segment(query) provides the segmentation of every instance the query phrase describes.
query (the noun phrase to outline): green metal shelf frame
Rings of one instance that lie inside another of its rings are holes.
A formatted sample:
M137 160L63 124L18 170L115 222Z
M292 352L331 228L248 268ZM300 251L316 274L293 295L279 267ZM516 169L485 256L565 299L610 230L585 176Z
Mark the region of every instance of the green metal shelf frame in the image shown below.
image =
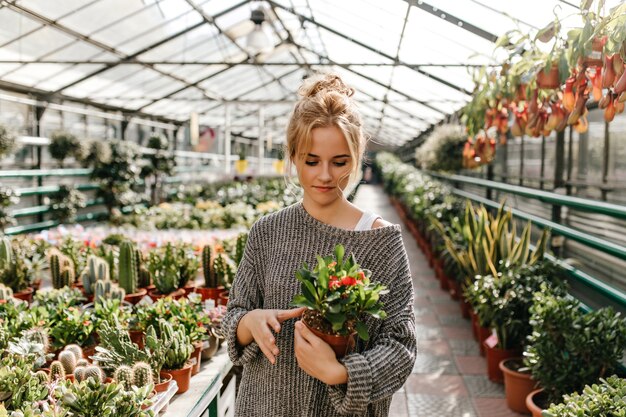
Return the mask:
M548 254L544 256L566 271L570 276L620 305L626 308L626 294L617 289L612 287L584 272ZM514 216L526 220L530 220L535 224L544 228L551 228L563 235L579 241L589 246L592 246L587 242L580 239L584 236L594 239L592 240L602 242L602 240L578 231L521 211L513 208L509 208ZM452 191L455 195L466 198L489 207L497 209L501 206L496 202L468 192L454 188ZM626 248L614 244L610 244L623 255L622 259L626 259ZM598 249L605 250L600 246L593 246ZM608 245L610 242L603 242ZM570 234L570 231L575 233Z
M552 192L487 180L459 175L448 175L427 171L423 171L429 176L453 182L479 186L496 190L556 205L569 207L578 210L602 214L621 219L626 219L626 206L603 202L599 202L577 197L567 196Z

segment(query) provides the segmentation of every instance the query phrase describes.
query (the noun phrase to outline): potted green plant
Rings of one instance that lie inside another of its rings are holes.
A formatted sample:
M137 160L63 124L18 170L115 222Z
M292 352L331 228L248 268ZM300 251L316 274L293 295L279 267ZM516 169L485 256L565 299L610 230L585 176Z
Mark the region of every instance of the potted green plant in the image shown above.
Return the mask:
M163 184L163 180L165 176L171 176L174 170L176 164L174 155L168 151L169 144L168 139L161 135L152 135L148 140L147 147L150 151L144 156L145 163L141 169L140 177L145 181L146 185L150 190L150 197L152 205L160 204L161 200L161 192Z
M626 346L626 324L619 314L609 307L586 313L582 312L580 303L574 299L552 295L543 289L535 294L534 303L531 309L531 323L533 331L529 337L524 354L525 365L530 369L532 376L544 390L545 399L544 403L538 403L534 393L529 394L527 405L534 403L542 409L553 403L561 402L563 394L582 390L585 385L595 383L598 379L612 374L621 360L623 350Z
M434 171L445 171L456 172L462 170L462 152L467 136L464 129L461 125L445 124L436 127L426 139L422 145L415 150L415 159L418 165L423 169Z
M563 403L553 404L546 410L542 412L544 417L572 416L599 417L623 415L626 410L626 379L614 375L605 379L600 377L599 383L590 384L586 385L580 394L576 392L564 395Z
M86 201L85 194L77 190L75 187L66 185L60 185L58 191L54 192L49 195L49 204L51 216L61 224L68 223L75 223L78 210L82 208L86 207Z
M163 367L166 372L172 375L172 378L177 381L178 387L177 395L188 391L192 370L192 365L189 361L194 349L189 337L186 333L184 327L177 325L175 326L164 320L160 320L160 339L169 346L165 354L165 361Z
M2 232L8 227L16 225L17 223L15 219L9 210L11 206L19 203L19 196L12 188L6 187L0 187L0 232Z
M141 254L131 241L126 240L120 243L119 248L118 277L118 284L124 289L126 294L124 300L134 305L138 303L147 293L147 288L139 288L139 278L142 271L140 264L141 260Z
M153 300L167 296L174 298L179 298L184 296L185 292L183 288L179 288L180 282L180 260L177 249L172 243L168 242L163 248L149 252L148 261L148 269L153 278L153 282L156 288L148 293Z
M0 124L0 160L14 151L16 147L16 140L14 134L5 126Z
M60 167L63 168L65 159L75 155L80 149L79 141L77 137L68 132L56 132L51 137L51 141L49 145L48 150L52 158L58 161Z
M56 321L50 324L50 334L54 348L59 349L64 347L69 344L79 344L81 347L92 346L96 343L93 337L94 328L94 324L91 318L91 312L87 310L82 311L75 307L68 307Z
M9 237L5 236L0 238L0 282L13 290L13 297L31 302L32 300L34 289L28 286L29 282L28 276L29 270L20 251L20 247L13 245L12 241Z
M365 315L383 320L387 315L382 309L383 305L379 300L380 296L389 292L382 284L370 282L371 271L360 268L353 254L345 258L344 246L339 244L334 248L334 257L330 256L325 257L317 256L317 264L311 271L306 263L296 273L296 277L301 284L302 294L296 296L292 302L293 306L307 308L302 317L303 323L315 334L327 342L333 349L338 358L343 356L355 347L355 334L365 341L369 339L367 327L363 320Z

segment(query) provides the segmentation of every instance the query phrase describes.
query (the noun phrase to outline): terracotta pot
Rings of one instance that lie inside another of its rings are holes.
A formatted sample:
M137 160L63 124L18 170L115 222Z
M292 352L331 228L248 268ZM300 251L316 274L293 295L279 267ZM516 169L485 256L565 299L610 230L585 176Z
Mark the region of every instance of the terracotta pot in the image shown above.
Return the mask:
M516 100L519 101L525 101L526 99L526 92L527 84L523 83L519 85L518 86L516 92Z
M503 360L520 356L521 352L520 348L505 350L496 347L492 347L488 342L490 340L486 340L482 343L485 347L487 366L487 372L489 380L493 382L500 383L504 383L504 376L498 364Z
M169 294L162 294L155 289L148 292L148 294L152 300L156 302L158 300L162 298L168 297L168 296L173 298L174 299L179 299L183 297L184 297L185 293L184 289L180 288Z
M161 372L160 375L161 382L157 384L155 384L155 388L154 388L156 392L162 392L167 391L168 388L172 379L172 375L169 373L165 372Z
M478 318L476 314L472 308L470 308L470 318L472 326L472 333L475 340L478 341Z
M220 305L226 306L228 304L229 296L229 291L225 290L220 293L218 300Z
M186 392L189 388L192 370L192 365L188 363L184 368L176 370L164 370L164 372L171 374L172 378L177 382L178 386L178 390L175 394L180 394Z
M192 281L188 281L183 288L185 292L185 295L187 295L195 291L196 287L195 283Z
M200 341L201 342L196 342L192 345L194 346L194 350L191 356L192 368L192 376L195 375L200 372L201 360L201 355L203 347L203 343Z
M209 299L213 299L215 302L215 306L219 305L219 294L225 290L223 286L220 286L216 288L198 287L195 290L195 292L200 294L202 298L202 302Z
M525 402L526 406L530 411L533 417L542 417L542 413L543 409L539 406L537 404L543 394L543 389L538 389L529 393L527 397Z
M40 289L40 288L42 281L41 279L36 279L36 280L32 282L32 286L35 292Z
M83 292L83 296L85 297L87 304L92 303L93 303L94 299L94 294L84 294Z
M440 277L440 288L445 291L449 291L450 287L450 280L445 271L442 271L442 273Z
M13 294L13 297L22 300L26 301L30 304L32 302L34 289L31 287L27 287L26 289L19 292Z
M604 39L595 37L592 41L592 48L589 54L582 59L582 65L585 67L602 67L604 63L602 58L602 54L604 43Z
M143 349L144 347L144 336L145 334L143 330L129 330L128 332L130 338L132 342L138 345L139 349Z
M75 378L74 374L68 374L65 376L66 380L68 380L72 382L72 383L75 382Z
M137 293L129 294L125 295L124 300L134 305L135 305L147 294L147 290L145 288L141 289L138 289Z
M534 390L536 385L535 381L531 379L530 373L522 373L517 370L522 363L522 357L501 360L499 367L504 375L504 381L507 406L512 410L519 413L528 414L531 412L526 405L526 398L530 392Z
M559 72L558 65L554 64L551 68L547 74L542 68L537 74L537 87L544 89L554 89L560 87Z
M96 351L96 345L90 345L92 346L87 346L82 348L83 352L83 358L86 359L90 359L90 355L91 356L95 355Z
M317 336L319 337L327 343L332 347L335 353L337 358L341 358L350 352L355 346L355 338L356 332L351 335L346 336L334 335L323 333L309 326L305 320L302 320L305 325Z
M487 327L481 327L477 316L477 340L479 344L480 354L481 356L485 356L485 351L484 342L492 333L491 329Z

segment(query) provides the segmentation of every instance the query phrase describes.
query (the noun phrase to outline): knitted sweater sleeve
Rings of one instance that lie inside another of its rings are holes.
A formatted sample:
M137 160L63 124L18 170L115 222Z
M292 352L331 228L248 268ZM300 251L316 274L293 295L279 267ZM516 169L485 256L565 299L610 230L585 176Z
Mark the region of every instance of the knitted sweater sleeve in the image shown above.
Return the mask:
M260 349L255 341L244 347L240 346L237 340L237 328L241 319L250 311L258 308L262 308L263 304L256 259L259 255L257 247L257 229L256 224L251 230L244 250L244 254L239 266L229 294L229 300L226 313L222 321L222 326L228 346L228 354L234 365L241 366L249 362L259 354Z
M364 352L351 354L340 360L348 370L348 383L335 386L328 386L329 396L334 407L341 415L365 415L369 405L385 398L392 396L394 392L400 389L411 373L416 358L417 348L413 307L413 286L407 256L402 245L400 258L388 286L390 290L386 297L384 308L388 315L381 325L379 332L373 336L369 346Z

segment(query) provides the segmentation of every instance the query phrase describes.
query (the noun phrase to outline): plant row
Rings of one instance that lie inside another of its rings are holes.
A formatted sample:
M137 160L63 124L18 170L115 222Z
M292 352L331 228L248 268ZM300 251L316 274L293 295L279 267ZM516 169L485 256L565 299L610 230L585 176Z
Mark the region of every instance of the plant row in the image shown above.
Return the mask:
M607 403L607 392L624 391L626 381L612 375L616 372L626 345L626 322L610 307L585 313L580 303L568 294L566 281L560 269L545 257L549 235L546 230L537 237L533 249L531 224L518 225L503 205L495 213L453 195L450 188L388 154L382 154L377 159L387 190L405 221L435 270L441 286L460 300L462 313L472 319L474 333L487 359L488 375L491 380L505 383L508 405L517 412L528 412L538 401L537 416L545 408L544 416L604 416L600 403ZM521 399L513 397L509 374L526 381ZM626 402L622 397L616 402L612 401L611 409L626 411ZM568 414L563 410L580 410ZM541 388L541 394L531 390Z

